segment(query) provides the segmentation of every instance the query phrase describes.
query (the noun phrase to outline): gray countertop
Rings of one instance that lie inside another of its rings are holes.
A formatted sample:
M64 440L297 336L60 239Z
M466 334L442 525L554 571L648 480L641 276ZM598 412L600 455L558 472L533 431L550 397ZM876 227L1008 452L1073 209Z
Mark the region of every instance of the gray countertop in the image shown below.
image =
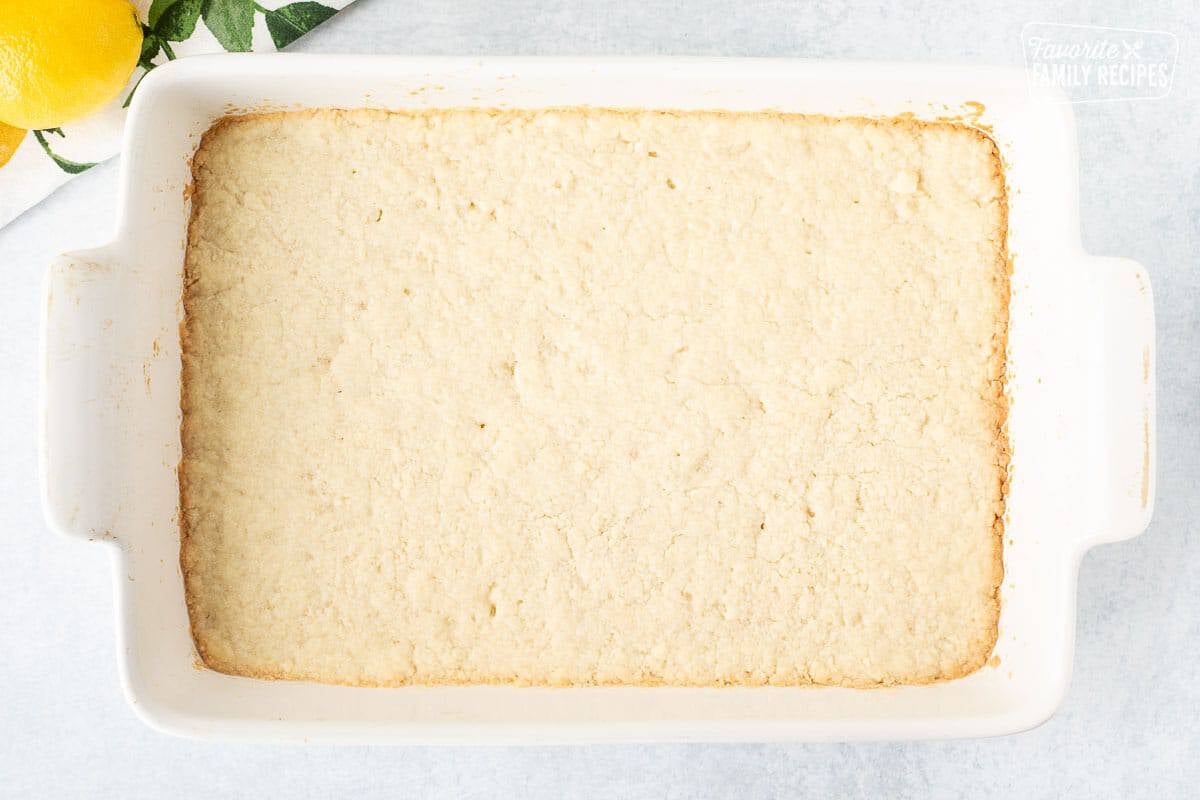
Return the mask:
M0 370L5 382L0 408L9 422L0 429L0 587L0 783L14 797L290 796L295 797L775 797L810 793L822 797L1194 797L1200 780L1200 593L1200 528L1192 516L1200 473L1200 278L1195 255L1200 249L1200 6L1190 2L1138 7L1114 0L1049 4L966 1L901 11L890 2L586 2L511 0L476 2L363 0L292 48L299 51L464 55L615 54L750 55L1021 64L1020 29L1030 20L1166 30L1179 38L1181 59L1167 99L1076 106L1081 155L1082 236L1090 253L1134 257L1149 269L1157 298L1159 394L1159 498L1152 528L1137 540L1093 550L1080 567L1076 664L1072 686L1060 713L1037 730L1003 739L925 743L838 745L706 745L503 748L297 747L203 743L165 737L141 725L122 697L116 670L112 576L106 552L50 534L42 519L36 480L37 346L42 268L59 252L104 243L113 227L117 163L94 168L0 232L0 266L6 280L0 295Z

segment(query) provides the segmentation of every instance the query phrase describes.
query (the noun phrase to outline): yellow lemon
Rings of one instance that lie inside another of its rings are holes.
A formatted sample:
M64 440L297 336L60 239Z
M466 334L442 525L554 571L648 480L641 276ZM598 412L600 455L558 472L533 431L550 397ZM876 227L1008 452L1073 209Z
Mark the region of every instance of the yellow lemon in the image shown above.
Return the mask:
M56 127L86 115L106 104L122 90L138 60L143 34L130 0L0 0L0 121L25 129Z
M26 130L14 127L0 123L0 168L8 162L26 134Z

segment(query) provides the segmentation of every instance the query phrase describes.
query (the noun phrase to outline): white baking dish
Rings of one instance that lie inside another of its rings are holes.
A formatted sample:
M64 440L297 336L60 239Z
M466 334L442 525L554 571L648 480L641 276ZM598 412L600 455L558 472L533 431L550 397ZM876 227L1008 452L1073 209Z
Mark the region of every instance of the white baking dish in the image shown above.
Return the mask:
M1078 240L1075 134L1069 105L1033 104L1022 72L987 68L766 60L453 59L304 56L223 56L186 59L155 70L138 90L125 131L117 237L102 249L65 256L48 270L44 329L42 462L45 505L50 526L66 534L113 544L119 619L121 673L129 699L148 722L173 733L301 740L441 742L545 742L687 740L829 740L990 735L1030 728L1050 716L1064 694L1071 670L1077 565L1087 547L1140 534L1149 521L1154 499L1154 333L1152 300L1145 270L1128 260L1086 256ZM992 129L1006 161L1011 203L1010 243L1014 264L1009 364L1013 458L999 639L993 664L964 679L935 685L864 691L834 688L567 688L462 687L366 689L232 678L200 667L189 634L178 557L176 465L179 459L179 320L190 158L204 129L230 110L317 107L541 106L554 105L781 110L830 114L939 116L975 112Z

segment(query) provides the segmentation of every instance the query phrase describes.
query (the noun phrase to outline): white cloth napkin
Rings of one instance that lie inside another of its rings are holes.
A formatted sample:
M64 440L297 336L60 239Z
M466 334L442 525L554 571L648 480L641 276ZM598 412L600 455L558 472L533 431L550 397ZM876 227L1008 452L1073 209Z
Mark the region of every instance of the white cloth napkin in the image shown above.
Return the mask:
M28 132L9 162L0 169L0 228L74 176L118 153L128 99L145 73L169 60L195 54L218 52L268 51L283 48L348 5L353 0L327 0L294 2L263 0L271 9L253 0L133 0L145 35L139 63L125 89L107 106L88 117L57 129Z

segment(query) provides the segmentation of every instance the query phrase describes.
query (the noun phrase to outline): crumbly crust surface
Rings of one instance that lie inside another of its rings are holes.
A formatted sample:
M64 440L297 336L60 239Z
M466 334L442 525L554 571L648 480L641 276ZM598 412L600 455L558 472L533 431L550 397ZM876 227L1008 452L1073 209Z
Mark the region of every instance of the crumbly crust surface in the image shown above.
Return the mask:
M1003 389L1008 297L1005 188L997 148L985 134L961 124L744 113L567 110L441 110L413 113L330 110L231 117L207 132L196 155L184 294L180 552L194 641L208 667L240 675L366 685L463 683L872 686L954 679L982 666L996 641L1007 448Z

